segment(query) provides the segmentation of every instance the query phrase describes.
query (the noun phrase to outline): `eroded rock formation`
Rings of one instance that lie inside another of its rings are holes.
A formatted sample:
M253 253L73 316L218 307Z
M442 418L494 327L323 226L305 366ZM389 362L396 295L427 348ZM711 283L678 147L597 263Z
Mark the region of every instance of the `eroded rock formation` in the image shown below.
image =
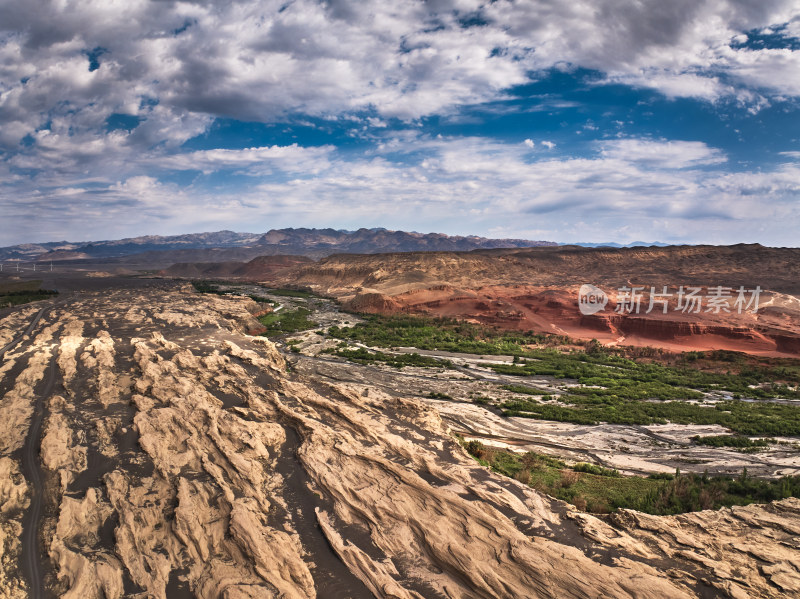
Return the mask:
M245 334L252 324L248 300L155 289L87 293L50 309L28 342L7 358L15 363L2 371L3 415L0 421L0 522L4 539L0 585L7 596L24 596L20 549L14 542L31 491L20 474L20 451L49 363L57 380L48 398L39 459L44 469L47 509L41 522L45 584L62 597L85 599L131 597L179 598L448 597L696 597L716 594L733 597L778 597L800 592L800 504L796 501L663 518L625 511L604 521L551 499L518 482L491 474L463 452L434 408L412 399L294 374L271 342Z
M302 286L335 298L354 311L385 314L412 313L469 320L514 330L527 330L586 339L598 338L603 343L661 347L675 351L723 349L766 355L800 354L799 250L790 248L766 248L756 244L729 246L681 246L619 249L566 247L364 255L336 255L278 273L265 272L260 279L271 285ZM763 290L757 314L727 311L687 313L677 310L676 294L680 286L700 286L706 296L709 287L718 286ZM578 289L585 283L596 284L610 295L608 309L590 317L583 317L578 308ZM641 311L615 313L620 287L641 286L645 291ZM654 310L648 310L648 296L651 286L660 291L665 285L673 295L668 313L664 314L657 303Z

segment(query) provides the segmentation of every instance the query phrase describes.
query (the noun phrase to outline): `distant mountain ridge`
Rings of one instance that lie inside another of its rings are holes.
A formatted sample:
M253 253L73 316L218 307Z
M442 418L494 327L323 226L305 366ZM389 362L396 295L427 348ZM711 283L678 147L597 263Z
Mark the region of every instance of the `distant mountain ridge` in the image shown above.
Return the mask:
M211 261L230 260L234 253L238 259L260 255L298 255L319 258L336 253L379 253L421 251L465 251L480 249L556 246L554 242L517 239L492 239L476 236L454 236L438 233L421 233L389 230L380 228L351 231L346 230L303 228L272 229L264 234L223 231L171 236L150 235L124 239L84 242L52 242L37 244L24 244L0 248L0 260L34 260L47 261L91 259L122 259L141 254L160 254L152 257L169 262L169 252L176 251L181 252L180 261L201 260ZM241 248L243 252L206 252L218 248L232 249ZM196 256L189 250L201 250Z
M491 239L478 236L452 236L440 233L421 233L389 230L380 228L351 231L328 229L289 228L269 231L260 238L258 244L263 247L276 247L286 248L289 253L301 255L312 255L321 257L335 253L382 253L420 251L466 251L478 249L515 248L549 246L558 246L554 242L519 239Z
M611 248L622 248L645 247L669 247L671 244L656 241L654 242L635 241L627 244L622 244L614 242L581 242L558 244L561 245L571 245L583 247L598 248L608 247Z

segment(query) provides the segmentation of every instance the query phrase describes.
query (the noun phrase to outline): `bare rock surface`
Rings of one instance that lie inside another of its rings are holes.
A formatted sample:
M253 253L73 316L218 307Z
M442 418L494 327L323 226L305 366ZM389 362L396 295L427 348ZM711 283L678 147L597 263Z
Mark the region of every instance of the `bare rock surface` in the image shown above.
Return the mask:
M59 473L61 486L64 490L74 479L76 475L86 469L87 455L87 449L80 439L84 437L83 431L74 431L69 414L65 413L66 402L62 396L54 396L49 403L49 415L40 448L42 462L46 468Z
M107 290L86 293L50 310L24 347L18 348L0 383L0 530L2 534L0 597L24 597L16 539L30 492L20 474L20 448L47 365L55 358L59 380L44 404L47 410L39 457L45 473L46 514L40 523L47 588L66 598L330 598L639 597L782 597L800 594L800 504L797 500L664 518L624 510L606 520L577 511L518 482L491 474L463 451L433 404L293 372L271 342L246 335L253 322L248 299L196 295L186 290Z
M19 469L18 462L4 455L0 460L0 598L17 598L25 597L24 589L21 581L15 574L19 551L19 537L21 530L19 519L14 517L29 506L28 487Z
M42 323L39 329L23 334L17 346L9 348L3 357L5 361L0 369L0 472L0 597L7 598L27 597L26 586L19 569L23 515L30 502L30 489L21 473L21 451L28 433L36 399L36 388L43 379L51 357L53 336L61 325ZM24 317L32 318L38 310L26 307L19 313L13 313L0 321L4 339L13 340L19 338L29 323Z

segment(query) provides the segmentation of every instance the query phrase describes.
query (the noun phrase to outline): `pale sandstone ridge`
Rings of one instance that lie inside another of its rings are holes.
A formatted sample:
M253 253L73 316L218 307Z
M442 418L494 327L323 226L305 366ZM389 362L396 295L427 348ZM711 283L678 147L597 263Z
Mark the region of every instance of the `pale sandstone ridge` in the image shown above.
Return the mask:
M668 517L656 517L625 509L611 518L613 523L629 530L632 537L643 541L663 556L675 556L696 563L699 568L709 569L724 582L720 587L734 597L745 597L749 588L758 587L766 582L788 596L800 591L800 575L798 571L797 552L800 546L800 500L791 498L765 506L747 506Z
M85 446L85 435L83 431L75 431L70 420L69 414L64 412L67 405L63 397L55 396L49 401L49 415L41 443L40 451L43 464L46 468L59 473L61 487L64 491L74 479L75 475L85 470L87 462L87 450Z
M96 368L97 372L95 396L106 408L118 399L120 390L117 385L116 377L113 371L115 353L113 340L107 330L101 330L95 339L90 342L81 357L82 364L89 369Z
M36 389L44 377L51 360L53 337L61 325L57 323L48 325L42 321L40 328L23 337L19 345L11 349L4 357L5 363L0 370L0 448L0 526L0 598L27 597L27 587L18 567L20 556L23 509L29 505L29 489L21 473L19 457L29 430L36 400ZM9 317L0 322L0 330L5 330L4 338L15 338L29 323L13 312ZM38 311L28 308L22 312L31 317Z
M76 320L69 320L64 327L61 336L57 361L62 373L64 387L68 390L70 383L77 371L76 357L79 349L83 344L85 340L82 335L83 331L83 322Z
M0 460L0 598L7 599L21 599L27 596L25 584L16 574L19 557L19 540L21 529L19 514L29 506L28 486L19 470L18 462L4 455Z
M2 321L2 326L0 326L0 349L13 341L28 323L33 316L38 311L38 307L27 306L23 306L17 310L7 315Z
M83 295L51 313L41 327L42 340L18 355L20 376L0 382L16 402L31 404L50 354L43 341L55 339L69 347L54 349L61 376L50 399L40 456L47 475L47 518L42 522L51 590L68 599L293 598L552 597L782 597L800 593L800 501L789 500L768 505L660 518L627 511L605 520L577 511L518 482L489 473L462 450L435 409L422 402L343 384L331 384L292 373L271 342L246 336L251 300L202 296L187 291L121 291ZM0 484L4 589L14 589L18 548L8 546L29 493L8 443L0 457L0 471L13 482ZM0 436L18 438L18 420L0 420ZM62 318L67 326L54 338Z
M18 375L12 389L5 394L3 400L0 404L0 423L3 427L5 434L0 435L0 455L7 455L22 448L29 426L35 397L34 388L43 378L51 356L50 348L36 352L29 358L27 367Z
M27 508L28 502L27 485L19 470L18 465L15 461L7 457L0 457L0 513L7 514Z
M123 595L122 569L118 559L111 552L98 547L100 526L113 514L110 506L98 499L99 493L95 488L89 488L81 501L67 496L62 499L57 525L49 550L55 568L68 590L61 595L62 599L83 599L93 597L118 598Z

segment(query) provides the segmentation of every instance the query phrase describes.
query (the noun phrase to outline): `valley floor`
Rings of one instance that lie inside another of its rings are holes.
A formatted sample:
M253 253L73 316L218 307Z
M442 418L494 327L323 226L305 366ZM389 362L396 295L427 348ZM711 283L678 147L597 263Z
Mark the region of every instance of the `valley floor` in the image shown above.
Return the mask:
M532 421L505 420L475 402L455 401L496 382L478 367L440 371L361 366L315 352L311 338L323 335L300 333L308 342L281 340L283 352L265 338L248 334L260 326L252 314L260 309L251 299L197 294L189 286L157 281L127 287L108 284L9 312L0 322L5 354L0 372L0 597L159 598L524 597L779 597L800 592L800 500L788 499L774 503L663 517L622 510L602 519L540 493L524 483L489 471L464 451L453 430L510 446L520 442L544 451L551 440L586 460L589 449L610 464L642 441L665 444L665 461L643 452L629 469L668 469L687 449L681 431L649 428L616 429L604 446L587 427L581 444L574 441L578 429ZM762 459L765 471L796 467L787 455L741 454L742 459ZM355 320L329 306L317 310L343 326ZM723 450L704 448L704 459L723 461ZM293 300L275 298L289 311Z

